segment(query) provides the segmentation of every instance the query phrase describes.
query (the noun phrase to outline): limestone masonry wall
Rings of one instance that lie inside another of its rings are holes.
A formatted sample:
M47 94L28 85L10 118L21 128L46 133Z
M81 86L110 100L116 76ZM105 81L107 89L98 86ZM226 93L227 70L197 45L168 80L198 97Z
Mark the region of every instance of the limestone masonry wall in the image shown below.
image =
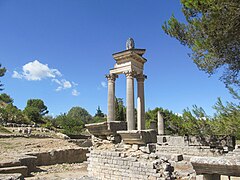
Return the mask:
M174 175L172 174L174 169L165 157L158 157L154 154L141 154L135 157L127 155L125 152L120 152L105 150L93 150L87 155L89 156L88 161L88 172L90 177L95 177L95 178L107 180L107 179L122 180L122 179L127 180L134 179L134 180L138 179L145 180L143 179L158 180L173 179Z
M76 148L72 149L65 149L53 150L48 152L32 153L27 154L30 155L35 156L37 157L36 161L36 165L50 165L62 163L71 163L82 162L87 160L86 154L89 152L88 149L89 148Z

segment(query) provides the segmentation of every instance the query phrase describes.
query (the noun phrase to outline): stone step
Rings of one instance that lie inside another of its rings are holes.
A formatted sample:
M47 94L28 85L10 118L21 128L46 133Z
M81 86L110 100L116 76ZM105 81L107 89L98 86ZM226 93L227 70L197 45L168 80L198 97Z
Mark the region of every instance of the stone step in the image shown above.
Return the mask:
M22 176L26 177L24 176L28 176L28 170L27 166L18 166L14 167L10 167L0 168L0 174L4 174L17 173L21 173L22 175Z
M0 179L3 180L24 180L24 178L21 173L13 173L11 174L0 174Z
M0 162L0 168L7 167L20 166L21 166L21 162L18 160L13 160L11 161L6 161Z

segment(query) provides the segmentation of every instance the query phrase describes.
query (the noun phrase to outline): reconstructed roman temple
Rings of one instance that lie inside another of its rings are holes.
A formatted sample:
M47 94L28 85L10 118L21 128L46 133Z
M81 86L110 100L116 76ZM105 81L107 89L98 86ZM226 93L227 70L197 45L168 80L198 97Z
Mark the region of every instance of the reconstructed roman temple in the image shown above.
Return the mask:
M134 42L132 38L129 38L126 44L126 48L127 50L113 54L113 58L117 61L113 69L111 69L109 75L106 75L108 82L108 114L107 118L108 122L115 121L115 85L115 81L119 74L125 74L127 81L126 85L127 89L126 91L127 103L126 101L127 111L126 115L127 123L127 130L136 130L136 124L134 115L134 80L136 77L137 83L137 88L138 92L137 97L137 130L141 130L145 129L145 119L144 90L144 80L146 79L146 75L143 74L144 64L147 60L143 57L142 57L145 52L145 49L134 49Z
M144 74L144 65L147 61L143 56L146 49L139 49L135 48L134 39L128 38L126 45L126 50L118 52L113 54L116 63L109 73L106 77L108 81L108 113L106 122L85 125L92 136L92 146L88 155L88 172L89 176L99 179L126 180L130 179L157 180L183 179L187 180L220 180L222 175L229 177L233 176L240 176L240 147L235 145L235 138L230 136L193 136L189 135L181 136L174 136L166 135L164 129L164 120L159 111L158 114L157 124L153 124L152 129L145 129L145 122L144 83L146 77ZM115 83L119 74L125 74L126 78L126 121L115 121ZM134 96L134 79L137 79L137 97ZM134 112L135 107L134 103L135 97L137 100L137 119Z

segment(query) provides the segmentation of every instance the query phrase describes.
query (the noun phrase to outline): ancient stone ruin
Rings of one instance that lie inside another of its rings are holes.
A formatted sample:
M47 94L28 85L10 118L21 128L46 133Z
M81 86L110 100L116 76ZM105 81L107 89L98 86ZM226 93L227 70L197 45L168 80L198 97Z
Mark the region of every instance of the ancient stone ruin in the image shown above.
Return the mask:
M153 180L180 179L217 180L221 178L221 175L229 176L240 176L240 148L235 146L235 141L234 137L224 136L208 136L204 137L198 136L173 136L165 135L164 128L164 119L158 111L158 124L153 125L151 129L145 129L145 121L144 117L145 113L144 96L144 81L146 77L143 72L144 65L147 61L143 56L146 50L136 48L133 39L129 38L126 44L126 50L112 54L116 62L114 67L106 77L108 80L108 113L107 122L91 124L86 125L92 136L93 145L88 156L88 173L90 177L94 177L98 179L149 179ZM119 74L125 74L126 78L126 122L115 121L115 114L114 110L115 104L115 82ZM134 108L135 108L134 101L134 79L137 79L137 123L135 119Z

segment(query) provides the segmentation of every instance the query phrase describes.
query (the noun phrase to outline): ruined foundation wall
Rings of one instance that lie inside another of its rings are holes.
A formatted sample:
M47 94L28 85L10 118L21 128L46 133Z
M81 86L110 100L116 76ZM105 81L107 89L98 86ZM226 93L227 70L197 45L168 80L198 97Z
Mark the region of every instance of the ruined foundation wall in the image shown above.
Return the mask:
M156 154L144 154L138 155L134 157L129 155L124 152L120 152L105 150L93 150L87 155L89 156L88 161L88 170L89 176L104 180L109 179L113 179L115 180L122 179L126 180L131 179L137 180L136 179L146 180L145 179L157 180L174 179L175 175L173 173L174 169L169 162L165 157L157 157Z
M88 149L89 148L76 148L72 149L65 149L53 150L48 152L32 153L27 154L30 155L35 156L37 157L36 162L37 167L39 165L43 166L44 165L50 165L62 163L73 163L82 162L87 160L86 154L89 152Z

